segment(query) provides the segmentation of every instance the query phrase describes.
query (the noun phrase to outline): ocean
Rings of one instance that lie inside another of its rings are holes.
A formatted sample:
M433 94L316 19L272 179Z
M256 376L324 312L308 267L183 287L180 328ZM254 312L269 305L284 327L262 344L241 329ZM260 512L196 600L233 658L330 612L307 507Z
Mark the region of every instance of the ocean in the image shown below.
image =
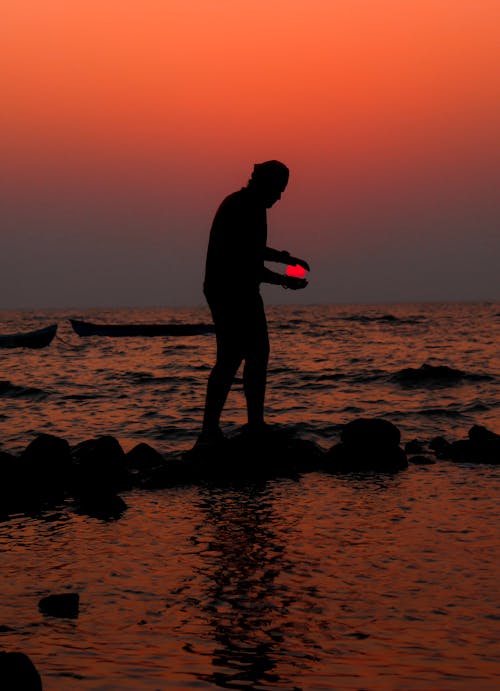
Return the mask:
M0 597L0 649L27 652L41 673L45 690L118 691L122 689L279 689L391 691L395 689L490 690L497 688L500 598L495 550L498 546L498 466L439 461L433 466L413 466L394 476L378 474L335 476L317 473L236 487L190 486L154 491L124 492L129 508L119 520L108 522L75 513L69 503L37 515L18 514L0 524L0 559L3 582ZM398 426L405 441L443 436L450 440L464 438L474 423L500 433L500 303L435 304L272 306L267 308L271 345L266 412L268 421L329 449L345 423L359 417L384 417ZM58 322L58 336L45 350L0 350L0 450L17 454L41 431L61 436L72 444L107 433L116 437L126 451L143 441L165 454L192 447L200 428L207 378L216 353L214 335L155 338L79 338L71 329L69 317L96 322L209 322L206 308L73 310L0 312L1 334L25 331ZM43 595L67 591L80 593L80 616L73 620L47 618L36 609ZM246 420L240 372L223 411L222 430L232 436Z

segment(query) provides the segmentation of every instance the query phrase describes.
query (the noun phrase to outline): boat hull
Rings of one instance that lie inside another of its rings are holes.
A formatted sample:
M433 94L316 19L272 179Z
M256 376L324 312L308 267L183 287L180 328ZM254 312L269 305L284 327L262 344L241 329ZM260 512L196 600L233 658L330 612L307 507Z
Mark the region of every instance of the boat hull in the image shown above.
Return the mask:
M214 328L212 324L206 324L202 323L196 324L96 324L80 320L74 320L70 320L73 329L80 337L94 336L117 337L145 337L168 336L187 336L202 335L214 332Z
M0 348L29 348L36 349L46 347L51 343L57 332L57 324L55 324L41 329L29 332L5 335L0 335Z

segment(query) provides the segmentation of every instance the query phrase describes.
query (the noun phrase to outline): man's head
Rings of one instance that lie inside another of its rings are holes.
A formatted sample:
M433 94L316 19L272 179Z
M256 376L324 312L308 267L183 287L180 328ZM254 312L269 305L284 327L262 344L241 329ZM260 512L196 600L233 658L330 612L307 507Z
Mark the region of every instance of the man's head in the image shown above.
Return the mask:
M262 200L266 208L270 208L273 204L281 198L281 194L285 189L288 182L289 174L288 168L282 163L276 160L272 160L261 163L255 164L248 186L257 193Z

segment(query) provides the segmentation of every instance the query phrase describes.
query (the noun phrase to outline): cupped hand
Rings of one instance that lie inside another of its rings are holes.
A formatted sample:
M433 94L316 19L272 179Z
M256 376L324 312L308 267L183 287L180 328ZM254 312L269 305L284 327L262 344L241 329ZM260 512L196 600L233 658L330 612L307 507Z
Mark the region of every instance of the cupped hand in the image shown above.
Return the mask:
M294 290L304 289L308 285L308 281L303 278L299 278L291 276L284 276L283 287Z

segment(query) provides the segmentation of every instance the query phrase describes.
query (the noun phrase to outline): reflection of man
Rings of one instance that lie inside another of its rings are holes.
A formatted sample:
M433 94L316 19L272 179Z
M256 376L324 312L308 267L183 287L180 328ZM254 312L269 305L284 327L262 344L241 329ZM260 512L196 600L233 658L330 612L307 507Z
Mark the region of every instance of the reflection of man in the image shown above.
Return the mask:
M214 320L217 342L217 358L208 382L202 433L197 443L213 443L222 437L219 423L222 410L240 363L245 360L243 377L248 417L248 430L254 434L264 430L264 404L269 346L265 313L259 289L261 281L293 289L303 289L307 284L307 280L276 273L264 266L264 260L287 264L297 264L309 270L307 262L266 246L267 236L266 210L279 200L288 183L289 171L285 165L277 161L267 161L256 165L247 186L225 198L216 214L212 225L207 255L204 292Z

